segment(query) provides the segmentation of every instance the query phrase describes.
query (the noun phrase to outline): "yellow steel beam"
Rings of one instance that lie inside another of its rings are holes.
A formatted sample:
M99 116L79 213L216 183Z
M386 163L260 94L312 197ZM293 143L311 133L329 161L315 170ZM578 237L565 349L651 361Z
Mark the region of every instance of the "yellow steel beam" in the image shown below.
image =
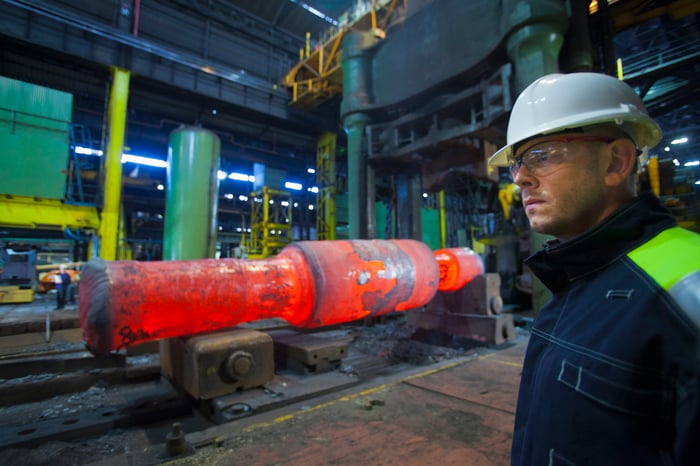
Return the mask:
M391 20L396 19L394 13L399 5L406 5L407 0L373 0L371 9L365 12L362 2L358 3L353 21L342 25L328 37L321 40L317 47L311 50L310 37L307 33L305 48L300 50L300 61L286 74L281 84L292 89L293 93L290 105L302 108L312 109L336 95L342 93L342 75L341 62L342 56L341 43L344 36L349 30L371 30L383 37L382 28L386 28ZM380 23L378 13L382 12L382 18Z
M317 214L316 218L317 232L317 238L320 240L336 240L336 207L335 203L336 183L336 146L337 134L330 132L324 132L317 138L317 156L316 179L319 190L317 197Z
M109 140L106 153L105 170L104 203L99 233L100 239L99 256L106 260L116 260L119 229L119 218L121 198L122 169L121 160L124 144L124 138L126 122L126 114L129 88L130 72L113 66L112 70L113 80L109 99L108 114Z
M264 185L261 189L250 194L251 206L251 213L250 236L247 257L254 259L266 258L276 254L292 241L292 204L291 195L288 191L278 190Z
M93 207L64 204L58 200L6 195L1 195L0 200L0 226L7 227L53 230L78 229L92 229L96 231L99 227L100 221L97 209Z
M61 266L68 268L75 268L80 267L85 263L82 261L75 261L77 262L60 263L44 264L35 266L35 270L40 271L44 271L59 270Z

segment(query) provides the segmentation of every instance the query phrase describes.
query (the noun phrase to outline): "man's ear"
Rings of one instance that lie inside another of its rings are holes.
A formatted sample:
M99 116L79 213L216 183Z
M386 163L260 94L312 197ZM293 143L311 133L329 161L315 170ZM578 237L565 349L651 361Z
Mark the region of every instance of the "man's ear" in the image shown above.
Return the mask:
M633 142L628 139L616 139L608 145L608 157L606 158L607 166L605 176L605 181L606 185L613 187L627 182L628 178L634 169L636 160L636 148Z

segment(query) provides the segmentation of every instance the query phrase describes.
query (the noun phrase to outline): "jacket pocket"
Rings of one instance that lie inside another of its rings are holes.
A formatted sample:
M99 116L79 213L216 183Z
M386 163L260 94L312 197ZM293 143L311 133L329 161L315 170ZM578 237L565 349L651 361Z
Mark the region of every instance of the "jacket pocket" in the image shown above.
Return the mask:
M671 394L663 388L661 380L651 381L647 379L643 382L629 374L629 377L616 376L616 378L606 377L597 374L590 370L563 360L557 380L587 398L614 411L637 417L662 419L668 417Z

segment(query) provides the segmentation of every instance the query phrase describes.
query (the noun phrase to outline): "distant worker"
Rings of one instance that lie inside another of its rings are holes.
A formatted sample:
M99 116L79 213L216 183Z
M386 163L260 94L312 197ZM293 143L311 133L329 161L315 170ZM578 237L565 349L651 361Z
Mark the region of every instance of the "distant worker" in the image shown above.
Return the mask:
M641 100L628 85L612 77L595 73L552 74L536 80L520 94L512 110L507 133L507 145L491 156L491 165L509 167L515 183L521 188L523 205L532 230L555 237L525 262L554 295L534 321L523 368L515 422L511 458L512 465L700 465L700 235L678 227L675 218L651 192L637 193L636 172L638 149L651 148L661 140L661 130L648 115Z
M59 273L55 277L55 286L57 293L57 304L56 311L64 308L66 303L66 299L67 293L71 283L71 276L67 273L64 265L60 265Z

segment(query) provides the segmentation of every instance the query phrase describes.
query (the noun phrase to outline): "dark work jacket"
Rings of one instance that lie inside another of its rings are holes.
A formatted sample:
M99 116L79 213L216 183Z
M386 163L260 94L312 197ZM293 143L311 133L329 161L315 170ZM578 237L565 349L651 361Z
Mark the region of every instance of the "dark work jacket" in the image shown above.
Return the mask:
M677 227L674 218L654 195L642 195L624 206L603 222L587 232L565 242L552 241L526 261L535 274L553 293L553 297L542 309L533 326L522 373L511 456L512 464L520 466L560 465L631 466L654 465L700 465L700 236Z

